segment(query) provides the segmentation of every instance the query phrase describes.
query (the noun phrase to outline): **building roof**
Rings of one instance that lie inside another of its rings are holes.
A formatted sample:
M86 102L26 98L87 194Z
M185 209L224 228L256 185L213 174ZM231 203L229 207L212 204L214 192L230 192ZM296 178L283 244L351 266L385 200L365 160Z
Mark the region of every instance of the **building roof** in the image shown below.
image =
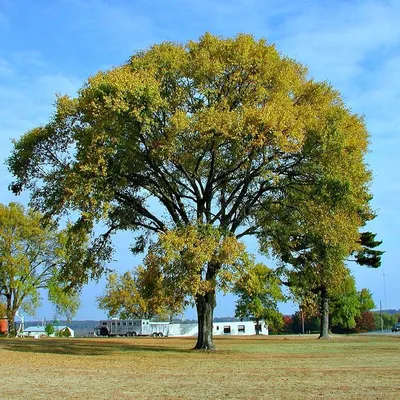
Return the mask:
M45 333L45 326L32 326L24 329L24 332L41 332ZM70 327L66 326L54 326L54 330L56 331L60 331L66 329L64 328L68 328L71 332L72 330Z

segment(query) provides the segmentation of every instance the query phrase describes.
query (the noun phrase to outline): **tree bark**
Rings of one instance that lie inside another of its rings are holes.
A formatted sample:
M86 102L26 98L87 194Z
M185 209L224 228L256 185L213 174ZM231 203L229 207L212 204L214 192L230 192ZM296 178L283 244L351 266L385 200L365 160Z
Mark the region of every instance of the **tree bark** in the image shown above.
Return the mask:
M260 333L260 320L258 319L256 319L256 328L255 326L256 335L259 335Z
M321 300L320 321L320 334L319 338L322 339L330 339L329 332L329 301L326 287L322 287L321 292Z
M7 337L12 337L15 333L15 328L14 324L15 318L15 313L13 312L12 305L12 297L10 293L9 293L5 295L6 299L6 313L8 325L8 330Z
M197 341L196 345L194 349L199 350L217 350L213 342L213 315L214 309L216 305L216 294L214 290L202 295L197 295L195 299L197 312L198 322L198 334Z
M15 325L15 312L14 312L11 310L7 310L8 329L8 333L7 336L10 337L14 337L16 336Z

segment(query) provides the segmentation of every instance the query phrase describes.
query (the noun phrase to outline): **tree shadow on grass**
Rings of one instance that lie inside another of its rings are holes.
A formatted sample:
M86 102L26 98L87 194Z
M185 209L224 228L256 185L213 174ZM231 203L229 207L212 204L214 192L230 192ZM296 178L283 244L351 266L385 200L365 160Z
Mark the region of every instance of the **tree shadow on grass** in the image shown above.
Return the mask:
M0 351L3 350L28 353L58 354L84 356L98 356L116 353L145 353L149 352L162 353L191 353L192 349L184 349L159 345L151 345L144 343L143 344L137 341L131 343L127 342L119 342L111 340L107 340L95 339L91 340L61 339L56 338L52 339L10 339L0 341Z

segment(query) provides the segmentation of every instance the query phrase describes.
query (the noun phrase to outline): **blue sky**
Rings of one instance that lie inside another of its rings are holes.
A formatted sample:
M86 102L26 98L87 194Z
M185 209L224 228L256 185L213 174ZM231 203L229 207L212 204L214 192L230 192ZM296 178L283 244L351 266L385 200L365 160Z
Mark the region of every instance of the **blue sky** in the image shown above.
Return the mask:
M341 92L346 103L355 113L364 115L371 138L370 153L367 160L373 172L372 205L379 215L368 227L384 240L383 267L379 270L371 270L351 265L359 289L366 287L372 291L377 307L381 301L384 308L400 308L399 292L400 270L397 265L397 243L400 218L398 214L400 157L400 139L397 130L400 125L400 0L303 0L291 1L269 0L198 1L180 0L159 1L85 0L43 0L36 2L20 0L0 0L0 159L4 160L12 149L11 138L17 138L31 128L48 121L56 93L74 95L88 77L98 71L120 65L134 52L165 40L183 42L196 39L206 31L223 36L232 36L238 33L251 33L257 38L263 37L275 44L279 51L308 66L310 75L317 80L328 80ZM83 290L82 304L76 319L101 319L105 313L96 309L95 298L105 288L103 279L99 284L91 284ZM131 268L138 263L128 252L129 239L121 234L117 241L116 262L111 266L121 272ZM2 161L0 165L0 202L16 201L27 203L27 193L16 199L7 189L12 179ZM216 316L234 315L234 298L228 296L220 298L215 312ZM38 318L53 318L52 308L45 302L36 314ZM281 306L281 312L290 313L295 309L292 304ZM188 317L195 315L189 310Z

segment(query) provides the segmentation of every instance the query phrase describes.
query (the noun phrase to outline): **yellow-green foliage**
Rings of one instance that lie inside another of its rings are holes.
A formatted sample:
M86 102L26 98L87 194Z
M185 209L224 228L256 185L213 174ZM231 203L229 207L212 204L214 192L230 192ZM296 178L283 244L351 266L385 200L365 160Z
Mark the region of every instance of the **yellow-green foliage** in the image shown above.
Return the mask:
M159 239L150 249L145 259L145 267L152 272L150 275L158 278L165 289L183 302L186 296L194 296L212 291L218 287L224 291L230 290L235 281L247 270L249 257L245 250L245 246L233 236L224 236L221 231L211 226L202 225L196 226L189 226L175 229L159 235ZM212 275L207 275L212 267Z
M238 280L234 283L234 293L239 297L236 303L235 316L239 318L250 318L257 320L265 319L268 323L283 324L282 316L277 309L277 302L286 300L280 288L280 281L270 268L260 263L255 263L251 259L246 269Z
M162 317L182 311L183 304L182 299L168 294L162 284L162 277L150 268L147 269L140 266L134 271L129 271L121 275L114 273L108 275L106 287L102 295L97 298L98 307L107 311L109 317L132 318L145 318Z
M0 319L6 316L6 304L1 302L0 303Z
M204 195L221 197L220 189L227 193L225 201L236 187L235 178L247 172L257 187L286 187L287 172L296 168L301 175L312 177L319 188L319 197L305 187L306 198L304 207L327 238L339 238L347 231L349 239L354 239L354 230L347 228L360 223L353 207L368 199L364 188L370 177L362 160L367 149L368 139L363 120L346 109L339 95L328 83L309 80L305 68L293 60L280 55L273 45L246 34L224 40L207 33L197 42L192 41L186 44L164 43L134 55L127 64L97 74L89 79L75 100L64 96L57 99L55 115L49 125L31 130L15 144L15 151L8 162L17 178L12 190L19 192L24 185L32 186L37 178L45 177L50 192L41 192L36 200L46 199L45 210L77 207L85 219L106 217L117 194L133 197L126 189L139 187L161 200L175 222L187 223L191 216L188 210L176 210L184 205L182 195L189 196L197 202L196 218L208 223L210 218L199 204L200 200L209 201ZM346 190L344 202L354 210L350 213L343 208L329 214L331 205L320 201L323 195L327 199L336 188ZM215 191L206 193L198 187L208 178ZM53 166L53 173L37 168L42 162ZM141 215L146 214L132 202L128 205ZM117 201L124 204L126 198L117 196ZM156 224L158 229L163 230L164 221ZM153 176L147 176L146 170L152 171Z
M70 261L77 261L75 268L79 266L77 256L80 249L85 248L84 240L77 246L75 255L69 252L70 248L66 247L66 232L57 230L55 224L50 222L45 224L41 214L30 209L25 210L21 204L11 203L7 206L0 204L0 296L4 300L8 319L12 326L16 311L20 308L27 313L33 314L40 302L39 289L47 289L49 298L57 307L62 314L74 314L78 307L79 299L76 291L72 290L68 292L64 290L69 283L61 279L61 270L70 268Z

